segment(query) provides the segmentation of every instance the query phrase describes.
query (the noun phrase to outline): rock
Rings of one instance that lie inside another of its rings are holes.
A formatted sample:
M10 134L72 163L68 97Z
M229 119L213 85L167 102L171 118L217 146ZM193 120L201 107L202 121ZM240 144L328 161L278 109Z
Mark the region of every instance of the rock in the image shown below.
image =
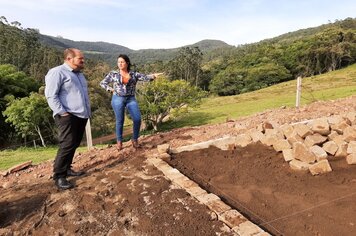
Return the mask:
M282 155L283 153L284 160L288 162L294 159L293 156L293 150L291 149L286 149L282 150Z
M328 161L329 160L322 160L314 164L309 167L309 171L310 171L312 175L316 175L325 173L330 172L332 171L331 167Z
M318 133L311 135L309 135L305 138L304 143L307 147L311 147L315 145L319 145L323 143L327 140L327 137L323 136Z
M354 153L349 155L346 157L346 160L349 165L350 164L356 164L356 153Z
M289 162L289 164L291 168L291 169L300 171L301 170L308 170L310 165L310 164L303 162L299 160L293 159L293 160Z
M335 154L338 149L338 145L333 141L329 141L323 144L323 149L328 153L332 155L336 155Z
M329 135L331 131L330 130L330 126L328 122L327 118L318 118L320 119L315 119L312 123L312 128L311 128L313 132L318 133L322 135Z
M328 156L324 149L319 146L316 145L309 148L311 149L309 149L316 157L317 161L320 161L328 158L326 157Z
M25 162L17 165L13 167L8 170L9 173L13 173L26 168L32 165L32 161L31 160L26 162Z
M356 141L351 141L348 143L347 152L349 154L356 153Z
M163 145L158 145L157 147L158 153L162 154L163 153L169 153L170 145L171 144L161 144Z
M273 148L278 152L280 152L285 149L290 149L291 147L290 143L287 140L283 139L279 139L273 144Z
M304 138L308 136L309 135L313 134L312 130L306 125L304 124L299 123L299 124L294 125L294 129L301 138Z
M316 160L316 156L311 152L309 150L304 144L300 142L297 142L293 144L293 155L294 159L297 159L303 162L308 163L314 163Z
M344 129L344 134L343 132L344 139L346 142L355 141L356 139L356 125L352 125L354 126L350 126Z

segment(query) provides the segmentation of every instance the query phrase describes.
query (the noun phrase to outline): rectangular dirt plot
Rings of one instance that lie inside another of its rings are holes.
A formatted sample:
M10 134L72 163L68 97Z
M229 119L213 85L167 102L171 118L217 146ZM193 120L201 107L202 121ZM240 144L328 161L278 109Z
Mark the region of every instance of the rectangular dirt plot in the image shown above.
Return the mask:
M281 153L276 153L273 148L268 147L257 142L244 148L238 148L234 150L223 151L215 147L188 152L174 154L169 164L175 167L206 190L217 195L227 203L264 230L274 235L356 235L356 165L348 165L345 159L328 159L333 171L319 176L312 176L309 172L292 170L284 160Z

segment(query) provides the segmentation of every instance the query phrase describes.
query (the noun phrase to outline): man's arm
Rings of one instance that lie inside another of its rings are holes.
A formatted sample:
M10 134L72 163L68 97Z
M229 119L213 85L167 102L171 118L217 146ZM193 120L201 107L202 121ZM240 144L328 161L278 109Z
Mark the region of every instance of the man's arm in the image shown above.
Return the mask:
M59 92L61 88L62 84L62 77L60 73L59 72L52 69L47 74L45 78L45 85L46 83L45 90L45 95L50 108L53 112L54 115L58 114L60 115L64 115L67 113L62 104L59 97Z

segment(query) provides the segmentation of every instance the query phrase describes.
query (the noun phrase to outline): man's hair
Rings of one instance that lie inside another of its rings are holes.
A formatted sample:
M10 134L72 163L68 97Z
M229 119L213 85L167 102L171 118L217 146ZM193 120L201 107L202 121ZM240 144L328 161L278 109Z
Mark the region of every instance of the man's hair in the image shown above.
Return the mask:
M67 48L66 50L65 48L63 55L63 59L66 60L68 56L73 57L75 57L76 53L76 51L79 49L73 48Z
M128 65L127 70L130 71L131 63L129 57L125 54L121 54L117 57L119 58L123 58L127 64Z

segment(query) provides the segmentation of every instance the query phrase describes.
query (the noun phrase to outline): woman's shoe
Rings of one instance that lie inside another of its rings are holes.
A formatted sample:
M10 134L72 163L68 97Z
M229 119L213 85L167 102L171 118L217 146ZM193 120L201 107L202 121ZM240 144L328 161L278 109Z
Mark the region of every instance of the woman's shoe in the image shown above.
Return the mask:
M117 141L117 145L116 146L118 151L122 150L122 146L123 146L121 141Z
M140 147L139 142L138 144L138 140L131 140L132 142L133 147L136 149Z

